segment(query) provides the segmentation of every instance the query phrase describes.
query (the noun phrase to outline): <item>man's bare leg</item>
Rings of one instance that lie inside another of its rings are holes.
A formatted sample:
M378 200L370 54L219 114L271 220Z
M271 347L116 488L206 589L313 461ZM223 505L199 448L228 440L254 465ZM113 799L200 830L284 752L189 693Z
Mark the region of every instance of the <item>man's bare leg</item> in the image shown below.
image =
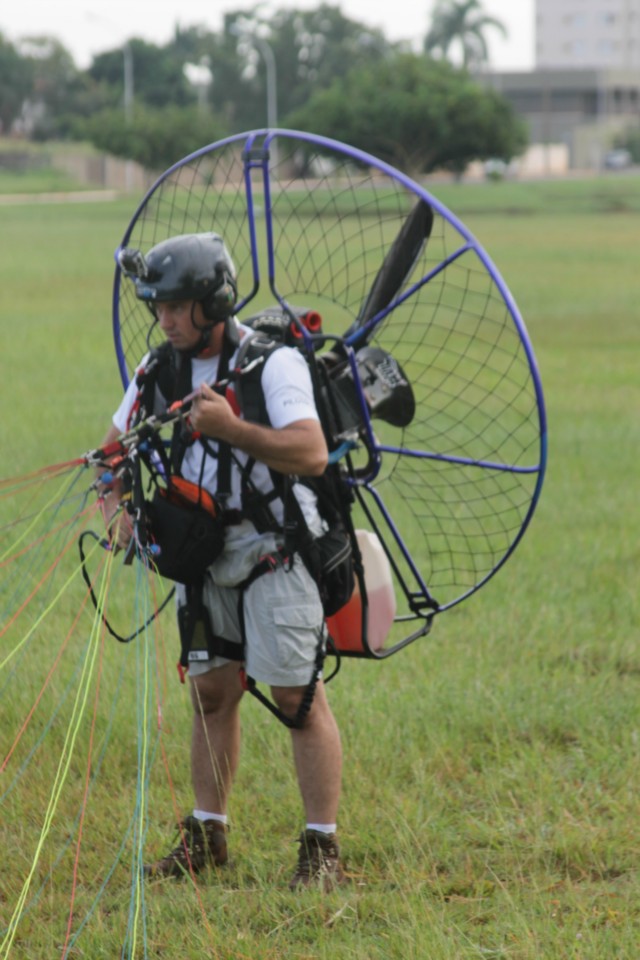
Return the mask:
M321 680L317 686L311 709L302 728L291 730L294 761L307 822L330 824L336 823L340 799L342 772L342 751L339 731L326 697L324 685ZM295 715L305 688L272 687L273 698L283 712L290 717Z
M238 765L240 752L240 726L239 703L243 693L238 674L238 663L229 663L222 667L191 678L191 694L194 712L192 729L191 762L192 779L196 809L222 815L226 814L228 798Z

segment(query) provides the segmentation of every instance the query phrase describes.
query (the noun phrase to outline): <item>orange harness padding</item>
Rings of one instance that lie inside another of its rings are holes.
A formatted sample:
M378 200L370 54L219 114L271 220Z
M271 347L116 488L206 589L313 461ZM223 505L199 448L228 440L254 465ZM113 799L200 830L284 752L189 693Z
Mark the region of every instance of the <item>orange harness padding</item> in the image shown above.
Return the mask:
M178 476L171 476L166 489L162 491L165 497L171 502L177 505L188 503L198 506L207 511L211 516L216 517L220 514L220 505L207 490L197 484Z

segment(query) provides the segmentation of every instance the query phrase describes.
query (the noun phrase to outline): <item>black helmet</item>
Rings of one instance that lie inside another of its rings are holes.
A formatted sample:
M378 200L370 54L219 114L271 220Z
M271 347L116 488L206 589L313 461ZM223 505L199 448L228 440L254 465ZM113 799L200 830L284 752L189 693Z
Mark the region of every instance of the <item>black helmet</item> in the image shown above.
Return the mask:
M235 268L222 238L214 233L199 233L173 237L156 244L145 257L140 251L129 248L122 249L118 254L118 261L123 271L133 279L137 298L146 302L152 310L155 303L166 301L193 300L202 302L205 317L209 320L223 320L233 314L237 298L236 275Z

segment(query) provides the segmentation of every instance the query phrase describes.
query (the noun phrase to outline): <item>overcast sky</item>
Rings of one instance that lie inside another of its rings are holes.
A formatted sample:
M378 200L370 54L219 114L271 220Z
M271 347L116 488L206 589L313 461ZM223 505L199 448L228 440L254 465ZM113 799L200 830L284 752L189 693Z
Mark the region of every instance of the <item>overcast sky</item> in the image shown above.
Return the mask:
M120 45L128 38L137 37L162 45L172 38L177 23L182 27L202 25L214 32L221 30L223 13L256 7L255 0L231 0L227 3L214 0L180 0L176 4L160 0L0 0L0 32L13 42L23 36L49 34L57 37L71 53L78 67L86 68L95 54ZM501 70L532 69L534 53L534 0L482 0L485 13L502 21L509 32L505 41L497 31L488 30L485 36L490 45L491 67ZM381 29L389 40L411 40L418 45L427 30L435 0L387 0L383 7L369 0L327 0L330 6L339 6L345 16ZM264 10L284 8L314 9L320 6L320 0L275 0L263 4Z

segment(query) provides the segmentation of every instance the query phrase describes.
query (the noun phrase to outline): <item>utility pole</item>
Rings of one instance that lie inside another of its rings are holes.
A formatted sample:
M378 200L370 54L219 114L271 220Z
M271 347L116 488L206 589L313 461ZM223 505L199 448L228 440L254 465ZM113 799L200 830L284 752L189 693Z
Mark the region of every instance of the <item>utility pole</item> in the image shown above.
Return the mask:
M235 35L252 46L260 54L265 65L267 94L266 111L267 127L272 130L277 129L278 123L277 94L277 80L276 63L272 48L265 38L259 36L251 23L244 18L239 18L230 27L230 31ZM273 165L277 167L278 159L278 151L275 139L270 148Z

